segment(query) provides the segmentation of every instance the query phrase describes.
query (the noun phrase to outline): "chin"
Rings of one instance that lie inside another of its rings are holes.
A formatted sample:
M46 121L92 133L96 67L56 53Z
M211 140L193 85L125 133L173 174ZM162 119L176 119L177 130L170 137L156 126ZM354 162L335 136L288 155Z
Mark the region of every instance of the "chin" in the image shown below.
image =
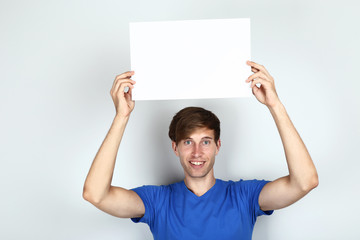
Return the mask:
M209 171L205 173L189 173L188 171L187 175L192 178L202 178L206 177L209 173L211 171Z

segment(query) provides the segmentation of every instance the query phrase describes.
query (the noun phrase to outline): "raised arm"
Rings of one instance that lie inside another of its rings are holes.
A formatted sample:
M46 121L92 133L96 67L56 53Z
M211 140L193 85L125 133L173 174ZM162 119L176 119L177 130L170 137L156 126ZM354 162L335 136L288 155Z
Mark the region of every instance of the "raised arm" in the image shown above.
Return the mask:
M290 119L283 105L280 101L276 92L273 78L267 71L264 66L248 61L248 65L250 65L254 73L248 78L247 82L251 82L251 86L254 94L258 101L266 105L270 111L274 119L282 141L284 149L289 172L289 175L280 178L265 185L262 190L259 197L259 204L262 210L273 210L283 208L290 205L303 197L314 188L318 185L318 177L317 172L309 153L301 138ZM260 87L255 86L260 83Z
M141 198L133 191L111 185L116 158L120 143L126 126L131 113L134 108L135 103L132 99L132 92L135 82L130 77L135 73L131 71L118 75L115 79L110 93L114 102L116 110L116 115L109 131L94 159L84 184L83 195L84 199L88 201L98 208L114 216L127 218L130 217L140 217L146 212ZM125 87L130 89L125 93Z

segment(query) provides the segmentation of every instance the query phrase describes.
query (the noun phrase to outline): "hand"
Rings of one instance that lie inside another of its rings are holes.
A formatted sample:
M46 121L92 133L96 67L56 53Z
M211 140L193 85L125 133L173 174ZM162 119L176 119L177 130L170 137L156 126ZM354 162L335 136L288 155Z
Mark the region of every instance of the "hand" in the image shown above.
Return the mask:
M280 103L280 101L276 92L274 81L273 77L269 74L265 67L256 63L251 61L247 61L247 65L251 66L251 71L254 72L246 81L247 82L251 82L251 86L253 94L254 94L258 101L262 103L268 107L273 107L279 103ZM259 87L255 85L259 83L261 83L260 87Z
M112 88L110 92L111 95L116 109L116 114L124 117L128 117L134 108L135 103L132 99L132 89L135 87L133 86L136 82L130 78L134 75L134 71L129 71L116 76ZM127 87L129 88L127 92L124 92L126 86Z

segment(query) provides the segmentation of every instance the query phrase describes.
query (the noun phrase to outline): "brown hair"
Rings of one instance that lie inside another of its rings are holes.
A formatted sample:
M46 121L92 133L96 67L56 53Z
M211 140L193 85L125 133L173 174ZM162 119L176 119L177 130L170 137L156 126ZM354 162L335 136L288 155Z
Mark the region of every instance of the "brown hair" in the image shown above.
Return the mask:
M200 128L204 127L214 131L214 138L216 144L220 137L220 122L216 115L210 111L203 108L197 107L188 107L183 109L176 113L171 122L169 128L169 135L170 139L178 144L178 142L189 137L194 130Z

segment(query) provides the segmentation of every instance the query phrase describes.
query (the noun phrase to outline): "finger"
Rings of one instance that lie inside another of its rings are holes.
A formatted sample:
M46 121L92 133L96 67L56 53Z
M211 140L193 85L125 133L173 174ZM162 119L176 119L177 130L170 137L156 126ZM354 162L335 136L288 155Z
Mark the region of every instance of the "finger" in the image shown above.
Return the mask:
M259 83L265 87L267 87L269 85L269 81L267 81L261 78L256 78L258 79L253 80L250 87L253 88L257 84Z
M266 76L263 72L258 71L260 72L258 72L253 74L249 76L247 80L245 81L248 82L249 82L255 79L260 77L261 78L266 79L264 80L268 80L267 74Z
M255 85L256 86L252 87L252 92L255 96L257 93L260 89L259 87Z
M131 78L134 74L134 71L130 71L126 72L116 76L114 81L113 83L113 87L114 87L119 79L127 79Z
M132 89L134 87L133 84L132 84L128 82L123 82L118 84L115 92L113 93L116 95L120 94L118 93L123 94L125 92L125 88L128 87L130 89Z
M134 76L134 71L127 71L129 72L125 72L121 74L116 76L116 79L123 78L130 78L133 74Z
M270 75L264 66L257 63L251 61L247 61L247 64L252 67L253 67L258 70L261 71L262 71L266 74L270 76Z
M131 96L132 96L132 90L134 87L133 85L133 87L128 89L127 94Z
M122 80L118 80L115 84L111 91L116 93L118 91L119 87L122 83L129 83L134 84L137 82L131 79L120 79Z
M127 101L131 101L134 102L132 99L132 88L129 88L127 93L125 94L125 98Z
M116 92L117 96L119 94L123 96L123 95L125 92L125 88L127 87L129 88L128 92L129 91L133 88L135 87L131 84L126 82L121 84L120 83L119 91Z
M255 73L260 71L259 70L253 67L251 67L251 71Z

